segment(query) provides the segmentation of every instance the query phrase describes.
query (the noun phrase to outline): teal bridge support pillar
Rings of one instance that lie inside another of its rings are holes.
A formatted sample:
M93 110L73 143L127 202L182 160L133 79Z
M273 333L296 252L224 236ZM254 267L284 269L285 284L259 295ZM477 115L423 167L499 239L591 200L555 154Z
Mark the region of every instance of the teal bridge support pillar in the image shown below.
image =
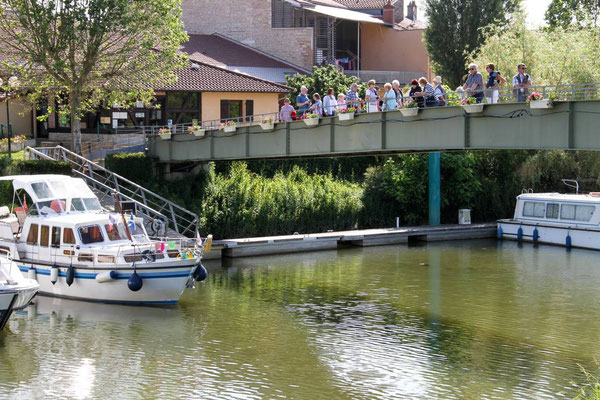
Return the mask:
M441 152L430 152L429 157L429 225L440 225L441 215L441 193L440 189L441 183Z

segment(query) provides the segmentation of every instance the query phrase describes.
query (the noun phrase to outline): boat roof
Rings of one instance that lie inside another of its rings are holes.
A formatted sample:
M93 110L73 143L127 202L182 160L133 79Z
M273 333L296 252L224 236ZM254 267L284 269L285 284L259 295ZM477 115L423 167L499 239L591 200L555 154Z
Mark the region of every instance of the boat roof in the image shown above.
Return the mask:
M553 193L525 193L518 196L518 199L523 200L536 200L559 201L582 202L595 202L600 203L600 192L593 192L586 194L575 194Z
M95 213L87 213L75 212L72 214L68 213L54 214L50 214L46 216L36 216L30 217L32 223L37 223L36 218L41 223L51 223L60 226L78 226L95 223L99 224L108 223L110 219L109 215L112 215L114 220L118 222L122 222L122 216L116 213L99 212Z
M79 178L74 178L70 176L65 175L53 174L40 174L38 175L24 175L2 176L0 177L0 181L14 181L13 184L17 183L21 185L27 183L43 181L50 180L62 180L67 181L73 179L77 179Z

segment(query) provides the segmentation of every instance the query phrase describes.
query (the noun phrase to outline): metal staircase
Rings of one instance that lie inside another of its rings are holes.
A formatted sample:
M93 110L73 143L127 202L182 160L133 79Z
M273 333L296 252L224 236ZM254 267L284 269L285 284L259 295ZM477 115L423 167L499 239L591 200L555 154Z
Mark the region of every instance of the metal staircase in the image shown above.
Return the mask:
M83 178L98 196L101 203L105 205L114 204L113 196L116 191L120 201L131 208L135 215L142 217L149 234L154 237L178 236L183 237L195 238L198 230L199 217L194 213L185 209L163 197L107 169L102 166L63 147L59 146L36 148L26 147L24 154L24 159L35 160L48 160L69 162L76 177Z

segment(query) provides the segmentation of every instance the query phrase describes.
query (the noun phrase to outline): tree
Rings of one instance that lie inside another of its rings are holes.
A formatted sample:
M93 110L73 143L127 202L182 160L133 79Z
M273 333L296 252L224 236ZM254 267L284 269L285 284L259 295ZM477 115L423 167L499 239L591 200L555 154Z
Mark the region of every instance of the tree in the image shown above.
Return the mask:
M600 61L597 56L600 51L600 29L565 29L558 27L552 30L537 29L533 30L527 28L525 16L521 11L514 15L513 21L506 28L491 27L486 30L486 41L476 54L472 54L470 59L479 64L494 63L496 67L507 79L509 88L512 84L511 78L516 72L516 66L522 62L526 63L534 85L554 85L598 82L600 78ZM598 96L593 89L586 95L592 97Z
M461 84L466 73L466 65L469 55L474 52L485 42L486 38L482 29L491 24L502 26L509 22L511 14L519 7L520 0L426 0L426 13L428 17L428 26L425 31L424 38L425 44L433 65L433 70L453 86Z
M178 51L180 43L187 39L180 17L181 9L180 0L0 0L0 46L7 57L2 66L4 73L17 75L30 100L35 104L49 98L48 114L57 110L62 117L69 117L71 122L72 148L79 153L81 149L80 119L87 112L116 104L126 107L139 100L149 105L156 84L172 82L175 77L173 71L183 66L184 58Z
M600 15L600 0L552 0L546 12L545 17L546 21L551 28L561 27L567 29L571 27L597 27Z
M360 82L357 77L349 77L340 72L332 65L328 65L323 67L313 67L313 75L308 75L296 74L292 76L286 76L287 85L295 89L291 97L291 103L296 108L296 96L300 93L300 89L303 85L307 87L309 98L315 93L319 93L322 98L329 88L333 88L336 96L341 93L345 94L350 90L351 84ZM359 84L359 97L364 98L366 88Z

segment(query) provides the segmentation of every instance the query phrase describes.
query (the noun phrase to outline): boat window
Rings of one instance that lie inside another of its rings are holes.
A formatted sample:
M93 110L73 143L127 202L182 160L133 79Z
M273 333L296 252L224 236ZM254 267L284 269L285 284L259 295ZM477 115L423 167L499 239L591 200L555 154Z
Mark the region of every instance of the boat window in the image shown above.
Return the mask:
M78 257L78 261L83 262L93 262L93 254L87 253L79 253Z
M66 244L74 244L76 243L74 234L72 229L70 228L65 228L63 234L63 243Z
M559 211L559 204L557 203L548 203L546 207L546 218L557 219L558 219Z
M85 205L85 208L89 211L101 211L102 209L100 204L97 198L84 198L83 201Z
M81 198L74 198L71 200L71 204L70 211L85 211L85 207Z
M523 211L523 216L530 217L534 217L543 218L545 214L545 204L542 202L536 202L526 201L524 202Z
M111 255L107 255L99 254L97 257L97 259L99 263L115 263L115 257Z
M44 182L38 182L36 183L32 183L31 185L38 199L45 199L52 198L54 197L48 185Z
M49 243L49 233L50 231L49 226L43 225L41 227L40 246L47 247L48 247Z
M92 225L94 226L81 227L79 230L80 237L83 244L87 244L103 242L102 234L99 225Z
M593 215L594 210L596 206L578 205L577 205L575 209L575 220L580 221L590 221Z
M27 243L30 244L37 244L38 242L38 225L36 224L31 224L29 230L27 238Z
M59 247L60 245L61 228L59 227L52 227L52 231L51 242L52 247Z
M119 231L118 226L117 224L106 224L105 227L107 233L108 239L112 241L123 240Z
M575 205L564 204L561 206L560 215L561 219L574 220L575 218Z
M582 205L578 205L562 204L560 214L561 219L567 220L584 221L590 221L593 215L596 206Z

